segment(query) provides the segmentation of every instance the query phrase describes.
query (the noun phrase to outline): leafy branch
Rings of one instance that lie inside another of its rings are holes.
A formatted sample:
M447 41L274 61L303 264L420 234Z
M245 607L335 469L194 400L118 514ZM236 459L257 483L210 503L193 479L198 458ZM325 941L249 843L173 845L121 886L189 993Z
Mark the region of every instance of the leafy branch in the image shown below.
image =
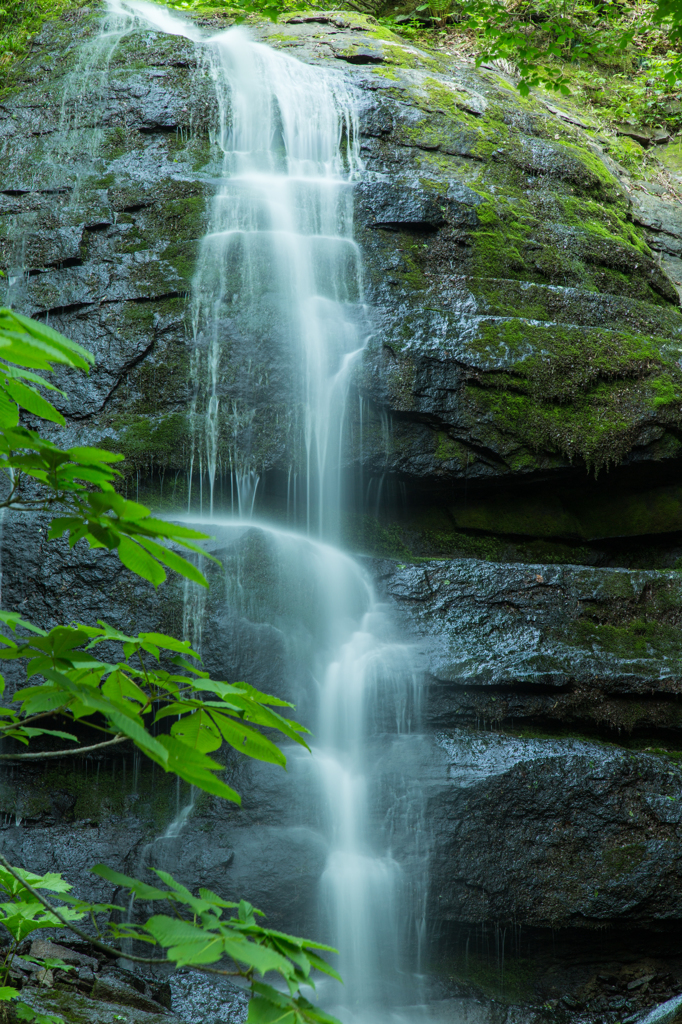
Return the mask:
M37 739L63 740L73 747L2 754L0 760L37 760L83 754L129 741L154 763L207 793L240 803L240 796L222 779L226 766L210 756L226 745L240 754L284 767L286 756L261 729L272 729L291 742L307 747L304 728L280 712L292 705L243 683L212 680L189 642L154 631L128 635L101 621L96 626L74 623L45 630L12 611L0 611L0 660L21 662L26 666L27 684L0 708L0 735L26 746ZM45 326L4 308L0 313L0 471L9 483L0 507L26 511L58 509L64 513L51 521L49 538L68 535L71 548L81 539L94 548L114 549L125 566L158 587L169 568L197 584L208 585L198 568L170 545L203 554L197 543L207 535L153 517L147 508L116 493L118 454L91 447L60 448L20 421L21 413L64 425L64 417L41 392L59 390L41 375L59 365L87 373L94 360L89 352ZM262 914L244 901L234 904L203 888L196 897L167 873L157 872L163 889L98 866L94 869L102 878L127 889L134 898L171 904L174 916L158 913L142 923L107 923L113 941L132 940L160 947L163 960L216 974L239 974L250 985L249 1024L339 1024L301 995L301 986L314 986L313 971L338 977L321 955L330 948L262 927L255 919ZM0 854L0 890L8 897L0 906L0 924L13 938L5 960L0 1002L12 1000L17 1018L37 1024L56 1024L60 1018L33 1009L7 981L18 943L36 929L63 926L112 957L123 953L100 933L97 916L122 909L112 904L91 904L68 895L72 887L57 872L39 876L11 864ZM100 742L83 744L74 732L48 726L65 723L73 728L82 724L103 734ZM286 985L284 992L265 982L265 974L275 970ZM125 956L139 964L157 963L160 957ZM76 924L88 916L95 936ZM41 890L58 895L58 907ZM96 656L104 643L107 661Z
M41 394L38 388L65 394L35 371L50 372L56 365L88 372L95 359L87 350L48 327L8 309L0 309L0 470L9 482L8 494L0 501L0 508L15 508L21 511L48 511L58 507L64 514L53 520L48 535L50 539L68 534L71 548L82 538L93 548L116 549L124 566L157 586L166 579L166 567L206 587L205 577L194 564L169 547L170 543L210 558L195 542L208 536L180 525L154 518L146 507L116 494L115 483L120 474L113 466L124 456L94 447L80 446L63 449L19 422L20 410L64 427L64 416Z

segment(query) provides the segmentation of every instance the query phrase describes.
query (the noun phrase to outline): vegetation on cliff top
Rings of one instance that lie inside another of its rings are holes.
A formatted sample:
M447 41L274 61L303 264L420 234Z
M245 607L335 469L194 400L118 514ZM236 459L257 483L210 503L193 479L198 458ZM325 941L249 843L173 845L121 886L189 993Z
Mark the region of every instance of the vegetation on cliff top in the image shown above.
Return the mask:
M274 19L283 12L311 8L349 7L377 14L381 24L427 48L434 48L483 63L494 61L514 78L522 93L535 86L569 95L575 104L592 115L597 126L614 126L627 142L628 133L640 143L664 141L682 128L682 4L677 0L623 0L573 0L568 4L552 0L420 0L347 0L331 5L318 0L168 0L167 6L195 15L214 14L236 22L256 13ZM88 0L5 0L0 10L0 86L11 79L28 50L30 40L45 19L86 6ZM682 163L682 151L667 154L674 164Z

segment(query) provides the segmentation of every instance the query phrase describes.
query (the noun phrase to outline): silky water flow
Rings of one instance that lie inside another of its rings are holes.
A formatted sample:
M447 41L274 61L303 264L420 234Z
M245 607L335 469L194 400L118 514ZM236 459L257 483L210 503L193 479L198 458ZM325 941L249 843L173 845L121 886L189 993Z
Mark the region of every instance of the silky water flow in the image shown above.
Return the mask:
M144 0L109 0L116 33L153 30L186 37L196 45L199 72L214 86L216 121L212 140L220 155L220 176L194 278L192 305L193 354L191 419L194 446L190 474L190 503L198 488L203 522L208 518L224 563L225 603L231 617L275 626L289 652L288 694L313 734L312 754L288 749L290 824L299 815L326 846L326 865L309 900L314 906L318 937L339 949L337 965L345 983L327 982L317 988L319 1001L348 1023L411 1018L406 1008L423 1002L420 987L428 856L418 764L420 683L411 648L397 641L390 611L378 602L358 563L325 541L335 540L341 493L341 454L349 375L367 340L359 251L353 237L351 182L361 175L355 92L344 74L306 65L252 40L242 28L212 35ZM292 498L294 519L304 533L289 532L251 520L258 483L258 462L244 457L236 441L256 413L243 395L231 396L224 369L238 338L245 339L256 363L268 337L298 389L298 404L278 427L299 450L303 483ZM205 596L189 583L185 589L185 632L200 649L207 612ZM185 806L145 857L191 830L191 804ZM233 520L214 515L217 480L228 479ZM267 563L267 588L253 571L254 545L258 564Z

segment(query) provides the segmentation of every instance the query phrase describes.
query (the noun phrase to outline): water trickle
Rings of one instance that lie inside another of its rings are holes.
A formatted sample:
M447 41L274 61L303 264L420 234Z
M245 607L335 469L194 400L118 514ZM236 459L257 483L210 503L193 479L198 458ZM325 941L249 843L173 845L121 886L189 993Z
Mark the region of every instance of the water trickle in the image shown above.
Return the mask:
M198 72L212 83L216 110L213 141L220 155L220 178L198 259L192 295L193 393L190 415L194 443L187 516L208 515L223 560L224 615L216 621L215 608L193 584L185 587L183 632L202 651L225 624L236 623L231 647L239 647L238 623L261 624L280 638L286 670L276 666L257 684L296 701L298 717L314 732L313 755L289 749L287 828L307 829L324 848L326 864L308 895L319 937L337 947L344 988L333 982L319 988L319 999L348 1021L375 1022L422 1000L418 982L420 948L423 943L428 848L422 791L418 782L420 681L410 648L396 637L390 611L379 604L359 564L332 546L262 524L219 521L214 515L219 483L229 474L230 509L239 518L251 516L267 453L248 441L261 397L258 384L276 374L297 399L277 423L293 456L287 491L288 516L295 525L333 540L342 497L340 470L349 375L367 340L360 253L353 236L352 182L361 172L356 94L344 73L303 64L254 41L240 28L211 36L145 0L110 0L111 15L126 20L126 32L138 27L186 37L196 46ZM179 806L169 831L142 853L146 862L189 836L193 801ZM257 857L247 867L258 872Z
M212 514L218 451L227 451L237 490L240 516L251 512L264 452L245 457L243 440L255 413L259 379L273 371L264 364L264 340L270 350L274 341L286 359L286 371L299 381L299 407L289 411L288 433L301 433L305 455L305 517L308 528L329 534L339 502L338 456L349 368L364 344L360 254L352 234L352 198L347 186L360 169L359 144L353 93L343 76L306 66L263 45L253 44L242 30L231 30L211 39L203 55L214 85L219 116L215 140L222 154L222 184L214 200L208 232L203 241L194 283L193 320L196 351L193 367L195 390L192 409L196 445L205 452ZM240 337L249 337L248 373L254 383L244 395L226 398L225 367Z

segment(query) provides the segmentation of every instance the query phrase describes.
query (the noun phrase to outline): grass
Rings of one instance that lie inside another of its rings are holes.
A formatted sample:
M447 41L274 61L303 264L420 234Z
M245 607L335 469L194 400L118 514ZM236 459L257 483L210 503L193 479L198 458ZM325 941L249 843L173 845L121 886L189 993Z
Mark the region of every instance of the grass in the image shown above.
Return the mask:
M65 10L85 6L88 0L3 0L0 10L0 86L4 85L7 77L16 64L28 51L30 38L37 32L45 19L55 17Z
M569 15L575 31L575 38L561 47L561 56L552 56L546 50L553 40L544 27L548 18L563 15L567 5L553 0L503 0L508 16L508 26L525 33L540 53L539 63L546 68L549 77L561 77L571 95L564 101L586 115L597 130L608 131L634 124L653 131L659 129L674 134L682 130L682 68L676 72L680 59L680 47L672 44L665 30L653 24L654 4L633 0L611 7L612 15L604 19L605 4L575 2ZM386 4L380 22L419 45L453 53L472 62L487 43L480 31L473 31L457 3L451 3L449 20L444 27L437 27L413 0L398 0L398 4ZM631 42L622 50L619 45L624 32L632 32ZM518 51L510 53L507 70L513 73ZM488 0L479 0L477 6L483 9Z

